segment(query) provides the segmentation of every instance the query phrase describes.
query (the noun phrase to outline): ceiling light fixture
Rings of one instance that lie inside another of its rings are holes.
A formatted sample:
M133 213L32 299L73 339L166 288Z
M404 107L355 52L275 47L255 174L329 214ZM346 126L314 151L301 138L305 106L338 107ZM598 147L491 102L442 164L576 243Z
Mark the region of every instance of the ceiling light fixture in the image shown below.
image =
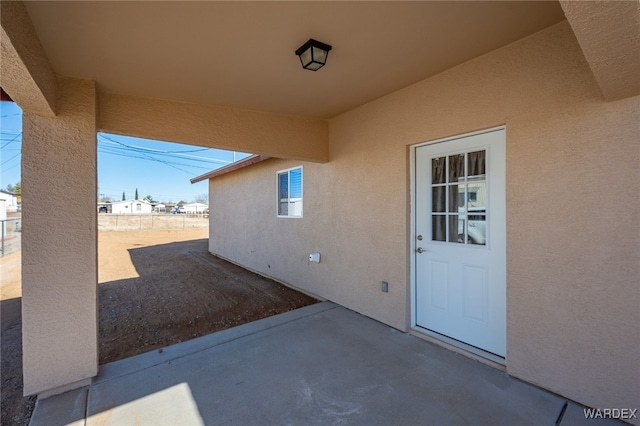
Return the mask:
M310 39L294 52L299 58L304 69L316 71L325 65L327 59L328 53L333 47L329 45L312 39Z

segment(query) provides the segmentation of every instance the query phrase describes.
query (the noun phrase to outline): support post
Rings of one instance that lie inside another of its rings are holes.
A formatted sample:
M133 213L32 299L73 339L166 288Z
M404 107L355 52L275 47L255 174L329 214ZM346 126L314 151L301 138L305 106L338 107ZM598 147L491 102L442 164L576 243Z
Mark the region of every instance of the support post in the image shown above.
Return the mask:
M94 82L61 77L58 87L58 115L54 117L38 115L25 111L23 119L22 183L23 187L22 298L24 394L54 394L87 384L98 371L97 327L97 223L96 198L97 189L96 90Z

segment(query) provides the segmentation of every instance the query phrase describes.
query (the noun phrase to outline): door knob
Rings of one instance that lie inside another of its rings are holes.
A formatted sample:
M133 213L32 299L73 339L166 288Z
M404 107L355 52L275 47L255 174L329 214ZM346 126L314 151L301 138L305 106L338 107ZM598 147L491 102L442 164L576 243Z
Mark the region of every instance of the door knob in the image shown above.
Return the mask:
M418 247L416 250L416 252L420 254L425 252L426 250L425 251L422 247Z

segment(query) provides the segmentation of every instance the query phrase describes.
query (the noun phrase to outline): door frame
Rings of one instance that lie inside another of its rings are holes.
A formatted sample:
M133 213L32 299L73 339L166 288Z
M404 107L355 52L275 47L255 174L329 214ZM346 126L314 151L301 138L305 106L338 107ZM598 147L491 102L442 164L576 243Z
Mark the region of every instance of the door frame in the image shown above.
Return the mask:
M423 142L418 143L410 146L409 158L410 164L409 171L410 189L410 224L408 237L409 241L409 270L410 287L409 291L410 319L409 329L411 333L419 337L423 338L484 362L489 361L489 363L497 367L505 367L508 353L508 335L505 330L507 353L504 358L436 332L431 331L417 325L416 320L416 260L415 251L417 247L415 236L416 232L416 154L417 148L429 145L451 141L467 137L503 130L506 138L506 125L498 126ZM508 293L505 299L505 312L508 308ZM508 285L504 290L508 292ZM509 323L505 323L506 328Z

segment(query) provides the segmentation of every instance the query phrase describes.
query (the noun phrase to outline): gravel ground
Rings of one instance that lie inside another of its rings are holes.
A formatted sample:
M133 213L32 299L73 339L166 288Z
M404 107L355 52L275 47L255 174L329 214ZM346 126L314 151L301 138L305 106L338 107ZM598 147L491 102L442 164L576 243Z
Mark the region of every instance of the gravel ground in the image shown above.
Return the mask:
M273 315L315 303L315 299L208 254L207 229L182 231L100 232L99 240L99 364L111 362ZM1 258L0 307L2 318L1 350L2 402L1 425L28 425L35 401L35 397L22 397L22 365L20 300L20 251Z

